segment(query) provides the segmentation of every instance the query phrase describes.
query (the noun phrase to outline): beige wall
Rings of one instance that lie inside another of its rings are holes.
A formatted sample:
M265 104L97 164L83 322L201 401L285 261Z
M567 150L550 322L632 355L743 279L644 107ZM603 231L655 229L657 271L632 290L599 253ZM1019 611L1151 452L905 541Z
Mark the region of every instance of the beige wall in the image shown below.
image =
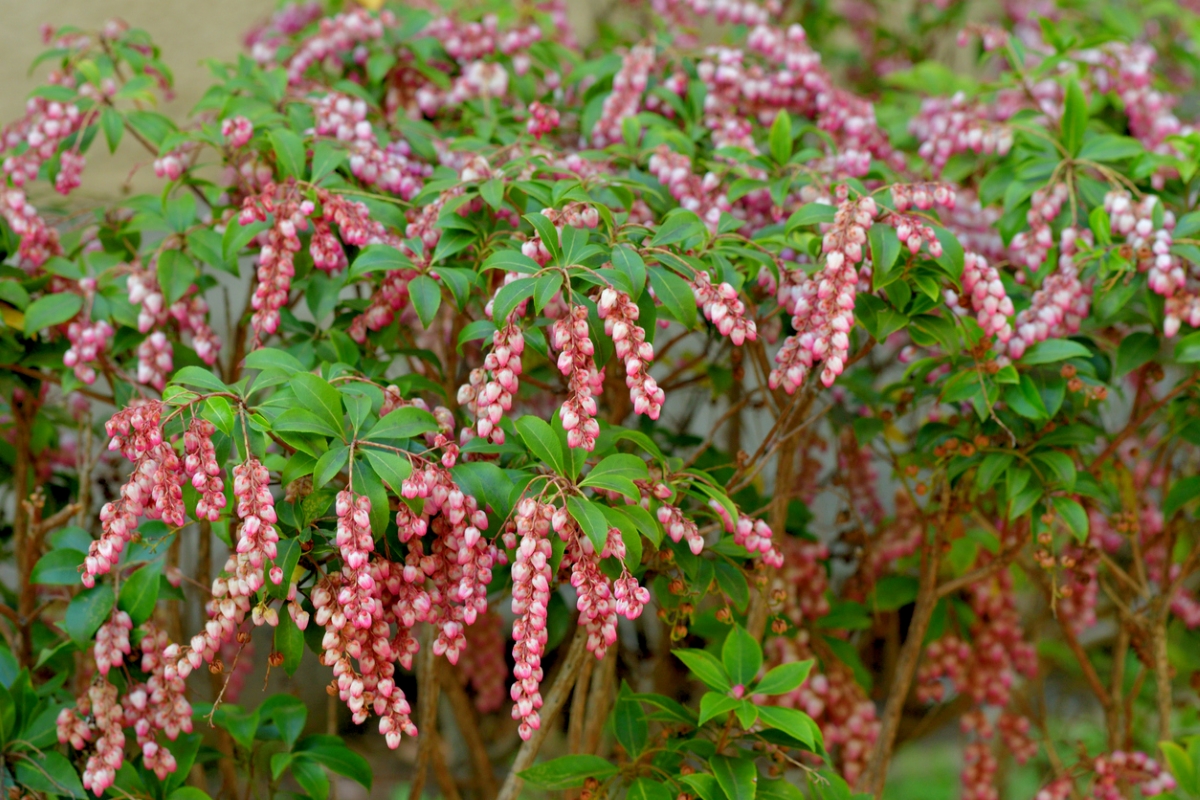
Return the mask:
M162 108L170 117L181 118L210 84L210 74L201 61L209 58L232 59L240 52L242 33L273 10L275 0L0 0L0 87L0 124L5 125L21 114L27 94L44 78L48 65L41 65L34 75L29 75L29 64L43 48L38 28L44 23L94 29L114 17L146 30L163 49L166 64L174 71L178 89L176 99ZM141 164L152 179L147 154L126 138L116 156L110 156L101 141L92 149L79 199L111 196L133 169ZM151 181L135 181L135 187L147 187ZM49 196L38 196L39 202L51 202Z

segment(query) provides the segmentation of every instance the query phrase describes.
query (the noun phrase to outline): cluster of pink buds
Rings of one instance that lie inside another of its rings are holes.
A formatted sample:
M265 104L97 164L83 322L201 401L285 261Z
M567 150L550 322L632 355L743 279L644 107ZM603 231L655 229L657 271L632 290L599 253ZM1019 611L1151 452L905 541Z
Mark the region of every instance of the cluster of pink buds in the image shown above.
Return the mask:
M586 627L588 634L586 646L598 659L603 658L608 648L617 641L617 615L610 581L599 569L599 559L590 540L582 534L561 508L554 516L553 521L556 525L556 531L567 544L566 558L572 562L570 582L576 593L576 607L580 613L579 622Z
M153 161L153 170L156 177L170 181L179 180L187 166L188 154L181 149L175 149Z
M701 217L710 231L716 233L722 214L732 211L732 206L724 192L720 190L721 180L714 172L708 172L702 177L692 172L692 161L688 156L671 151L661 144L649 161L649 169L680 204L682 208L692 211Z
M1153 219L1154 213L1159 201L1155 195L1147 195L1135 204L1126 190L1113 190L1106 195L1104 208L1110 217L1112 233L1126 237L1126 243L1133 248L1138 269L1147 273L1147 284L1153 292L1169 298L1185 285L1186 276L1183 265L1170 251L1173 243L1174 213L1164 210L1162 227L1156 229Z
M779 366L770 373L769 384L773 389L782 386L789 395L797 390L816 363L824 362L821 379L825 386L830 386L842 372L849 354L849 333L852 327L858 276L854 265L862 261L866 232L878 212L873 198L866 197L856 200L842 200L832 225L822 240L827 263L823 269L802 281L795 302L792 324L796 332L786 340L775 360Z
M156 740L156 733L163 730L172 742L182 733L191 733L193 729L191 704L187 701L185 681L170 666L172 662L165 653L171 646L166 632L147 622L144 626L145 634L139 646L142 650L141 669L149 675L147 682L131 685L123 701L125 725L134 729L143 757L144 766L154 772L161 781L177 769L175 758L168 748L161 746Z
M1173 776L1156 761L1140 751L1128 752L1118 750L1106 755L1100 755L1093 761L1093 770L1096 776L1092 789L1095 800L1119 800L1126 796L1122 790L1122 785L1139 785L1143 796L1149 797L1172 791L1177 787Z
M39 267L51 257L61 254L58 232L49 226L39 214L34 206L28 203L25 193L17 189L11 189L4 192L0 202L0 212L10 227L20 240L19 253L22 264L28 267Z
M138 328L141 333L147 333L161 320L165 305L165 298L153 272L135 265L131 267L127 282L127 296L130 304L138 308Z
M1177 334L1183 322L1193 327L1200 327L1200 294L1189 291L1182 291L1167 299L1165 306L1164 323L1164 333L1168 338Z
M956 204L956 190L951 184L939 183L924 183L896 184L891 187L891 194L895 210L902 213L914 207L922 211L928 211L936 205L948 209L953 209Z
M960 723L963 733L969 736L974 734L964 748L964 767L961 775L964 800L999 800L999 793L995 786L995 780L999 765L990 743L994 736L994 728L982 711L975 710L963 715Z
M1006 346L1008 355L1018 360L1028 347L1047 338L1064 336L1076 332L1089 311L1091 297L1090 288L1081 282L1074 261L1080 237L1086 242L1091 242L1091 231L1084 229L1081 234L1076 228L1064 228L1060 239L1058 268L1046 277L1041 286L1032 296L1030 306L1017 314L1013 334Z
M220 347L220 342L208 322L209 307L207 301L198 294L190 294L172 304L168 309L168 313L176 322L181 332L191 333L192 339L192 346L198 357L210 366L216 363Z
M243 116L239 115L222 120L221 133L230 147L239 148L247 144L252 137L254 128L250 120Z
M981 256L972 252L967 252L964 257L964 264L961 279L965 299L969 301L970 309L975 311L977 321L986 336L996 338L1002 343L1007 343L1013 335L1010 320L1015 313L1012 301L1008 296L998 271ZM968 314L968 309L951 289L944 292L948 304L959 314Z
M370 554L374 549L374 541L369 518L371 507L370 499L365 495L356 495L350 491L342 491L337 495L336 510L338 520L336 539L349 579L337 596L338 606L351 624L359 628L370 628L375 618L382 615L382 606L377 609L374 594L374 582L367 568Z
M1066 184L1060 182L1048 187L1040 188L1033 193L1031 200L1031 207L1027 214L1029 229L1018 233L1013 237L1010 247L1011 257L1014 263L1028 267L1031 271L1037 271L1044 262L1054 243L1051 225L1058 216L1069 194Z
M639 308L626 293L608 286L601 292L597 306L599 316L605 320L605 331L613 340L616 356L623 361L626 374L626 384L630 391L630 397L636 414L643 414L657 421L666 395L647 370L654 357L653 345L646 341L645 330L637 324Z
M83 786L99 797L115 782L116 771L124 764L125 736L123 730L123 715L116 687L105 680L95 681L89 688L86 697L79 697L75 709L63 708L57 719L58 738L61 743L70 742L74 748L82 750L97 730L99 734L95 741L95 752L88 757L82 779ZM92 719L91 727L84 720L89 714Z
M702 311L706 319L716 326L719 333L724 336L728 336L735 346L740 346L746 341L755 341L757 337L757 328L754 320L747 317L745 305L732 285L726 282L714 286L707 272L698 271L691 285L697 305Z
M250 593L261 589L264 566L276 558L279 536L275 526L277 518L274 506L274 499L270 491L270 478L268 470L255 457L250 457L246 462L234 467L233 493L236 499L236 513L241 522L235 549L240 561L243 557L251 569L246 572ZM280 585L283 577L282 571L277 565L270 569L270 579L273 584Z
M512 717L521 721L518 730L522 740L528 740L541 725L538 710L542 705L540 686L543 676L541 661L548 638L546 626L550 593L552 547L548 536L555 508L526 497L518 505L516 516L516 530L520 538L511 572L513 585L512 594L512 611L517 617L513 627L514 682L509 693L514 703Z
M556 364L568 383L568 399L563 403L561 414L563 427L567 432L568 446L591 451L599 434L599 424L594 418L597 412L595 396L602 391L603 373L597 370L594 360L594 345L590 339L588 327L588 309L584 306L572 306L569 316L557 321L552 328L551 346L560 352Z
M721 519L725 531L732 534L735 543L745 548L751 555L760 554L763 562L772 567L782 567L784 562L782 554L775 549L772 540L772 531L765 521L757 520L745 515L739 515L736 522L724 505L714 499L709 501L709 508Z
M118 611L106 622L100 626L95 636L94 655L98 670L102 676L106 676L111 668L121 666L124 662L125 657L131 653L129 635L133 627L131 618L125 611Z
M102 320L90 322L81 315L77 319L70 322L67 327L67 336L70 346L63 356L63 365L73 369L75 376L84 383L90 385L95 382L97 376L93 364L108 348L108 340L115 333L109 322ZM95 282L90 278L80 282L89 281L93 290Z
M968 101L963 93L959 92L950 98L937 97L924 100L918 113L909 124L910 130L920 143L918 152L932 167L935 174L939 174L953 155L970 151L977 154L1005 156L1013 145L1013 131L994 117L985 106Z
M221 511L226 505L224 486L223 471L217 459L212 437L215 432L215 426L209 421L197 417L192 420L184 436L185 451L184 470L191 480L192 485L201 495L196 507L196 517L201 520L218 521Z
M473 370L468 383L460 387L457 398L459 403L472 409L475 420L475 434L501 445L504 441L504 432L499 423L505 412L509 411L519 386L519 377L522 371L521 356L525 348L524 334L519 324L510 317L509 321L493 334L493 344L491 352L486 356L483 369ZM485 370L491 373L491 379L486 378Z
M1031 723L1028 717L1004 711L997 720L997 728L1005 746L1019 764L1024 764L1037 755L1038 749L1037 743L1030 736Z
M367 55L365 44L382 37L386 27L396 24L394 16L386 10L376 17L365 9L357 8L351 11L320 19L319 31L300 43L285 65L287 70L289 82L294 85L301 82L310 66L322 64L333 73L341 74L341 59L348 54L357 62L365 62Z
M622 140L622 124L625 119L636 115L640 108L642 95L646 90L649 74L655 63L655 49L650 46L636 46L624 55L622 66L614 77L612 92L605 98L600 116L591 132L592 144L599 149Z
M558 126L560 119L559 113L556 109L546 106L539 102L535 101L530 106L528 111L529 117L526 127L527 132L540 140L542 136L551 132Z
M153 331L137 348L138 362L137 380L141 383L152 386L161 392L165 386L168 377L173 368L173 347L163 331Z
M947 685L953 689L965 684L965 672L971 656L970 645L956 636L947 635L930 643L926 648L917 676L917 698L922 703L938 703L945 700Z
M21 154L7 156L3 163L4 171L14 187L21 187L37 179L41 165L53 157L64 140L79 130L85 120L77 105L35 96L27 101L24 117L3 132L3 150L11 151L23 144L28 146ZM63 152L59 176L56 181L56 189L64 195L80 184L78 177L84 163L84 157L76 151Z
M260 196L246 198L240 217L240 224L245 225L257 220L265 222L268 214L274 213L274 224L267 233L266 243L261 247L257 272L258 281L251 302L254 312L250 321L255 334L255 345L260 344L265 335L274 334L280 323L280 311L287 303L292 278L295 274L294 257L301 247L299 233L307 229L308 221L316 206L309 200L303 199L293 183L278 189L274 184L268 184Z
M657 509L657 517L669 537L675 542L686 541L691 552L697 555L703 550L705 542L695 522L683 514L682 510L675 506L664 503Z
M468 645L463 651L458 664L460 680L468 682L475 692L474 704L479 713L489 713L499 710L506 696L505 685L507 666L505 659L506 638L503 634L504 627L502 618L494 610L478 617L477 624L470 627L467 635Z

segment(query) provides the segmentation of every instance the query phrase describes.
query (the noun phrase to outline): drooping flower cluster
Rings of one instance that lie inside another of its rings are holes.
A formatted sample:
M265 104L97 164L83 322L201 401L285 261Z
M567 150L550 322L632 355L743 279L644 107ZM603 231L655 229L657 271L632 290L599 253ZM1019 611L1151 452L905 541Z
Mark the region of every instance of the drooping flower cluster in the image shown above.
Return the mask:
M257 281L251 301L254 311L251 320L256 346L268 335L277 332L280 322L280 311L287 303L292 279L295 274L294 257L301 248L299 233L307 228L315 207L312 201L303 198L293 182L281 185L269 183L259 195L246 198L239 220L240 224L247 225L255 221L266 221L269 215L274 215L274 221L260 250L257 269Z
M94 752L88 757L82 779L83 786L99 797L115 782L116 772L124 762L125 735L123 729L124 718L116 687L105 679L92 682L86 695L78 699L75 708L65 707L57 717L57 733L60 743L70 742L75 749L82 750L94 739Z
M505 412L510 410L519 386L519 377L522 371L521 356L525 348L524 332L516 320L515 311L506 324L493 333L493 345L484 362L483 368L472 370L468 383L460 387L458 393L458 402L470 409L475 420L474 433L497 444L504 444L505 434L499 424ZM492 378L486 377L489 371Z
M538 711L544 703L539 688L544 675L541 663L548 637L546 626L550 593L552 547L549 536L554 507L526 497L519 503L516 514L516 535L520 537L512 570L512 611L517 617L513 627L514 682L510 694L514 704L512 716L520 721L518 730L522 739L528 740L541 725Z
M196 507L196 518L216 522L227 502L224 492L224 472L217 460L215 448L212 438L216 431L215 425L207 420L195 416L184 434L184 471L189 476L192 485L201 495Z
M1091 288L1081 282L1075 260L1079 238L1091 242L1091 232L1085 229L1081 234L1077 229L1068 227L1061 232L1057 270L1046 276L1040 288L1034 292L1030 306L1017 314L1013 334L1008 342L997 349L1018 360L1029 347L1048 338L1065 336L1077 331L1090 310Z
M669 150L666 145L661 145L650 158L649 165L650 170L680 204L682 208L692 211L700 217L711 232L716 232L723 213L730 213L734 208L720 188L722 180L711 171L700 177L693 172L691 159L686 155Z
M592 143L597 148L621 141L623 120L638 114L643 94L647 87L648 77L655 60L655 50L652 46L638 45L624 55L621 68L613 78L613 91L605 98L601 113L591 132Z
M930 164L935 174L940 174L952 156L966 152L987 155L1006 155L1013 145L1013 133L1010 127L995 115L995 107L969 101L963 93L959 92L949 98L935 97L923 99L919 113L909 122L909 129L920 143L919 154Z
M561 409L562 426L567 432L567 440L570 447L591 451L599 434L599 424L595 419L597 404L594 396L601 392L604 372L597 370L593 357L595 352L588 328L588 309L584 306L571 306L569 315L554 323L550 343L552 348L559 351L557 367L567 380L568 396Z
M597 306L599 316L605 320L605 333L612 338L617 358L622 360L625 369L626 381L635 414L642 414L657 421L666 395L647 370L654 357L653 345L646 341L646 332L637 322L640 312L638 307L626 293L608 286L601 292Z
M721 334L729 337L734 346L740 346L746 341L755 341L757 337L757 328L754 319L746 317L746 307L733 286L726 282L717 285L713 284L707 272L699 271L691 283L697 305L702 311L706 319L713 323Z
M1013 335L1010 321L1015 312L1012 300L1008 295L997 269L989 264L983 257L973 252L967 252L964 257L964 264L961 279L963 290L962 299L951 289L944 290L945 301L958 313L965 315L973 309L977 321L985 336L995 338L1002 343L1007 343Z
M823 269L799 282L796 293L789 299L779 301L793 313L792 325L797 332L786 340L776 357L777 366L770 374L771 388L782 387L790 394L796 391L816 364L824 363L821 378L823 385L830 386L842 372L849 357L849 332L853 324L858 275L854 265L862 261L867 230L876 216L877 206L871 197L843 201L839 206L834 222L824 236L823 245L827 260Z

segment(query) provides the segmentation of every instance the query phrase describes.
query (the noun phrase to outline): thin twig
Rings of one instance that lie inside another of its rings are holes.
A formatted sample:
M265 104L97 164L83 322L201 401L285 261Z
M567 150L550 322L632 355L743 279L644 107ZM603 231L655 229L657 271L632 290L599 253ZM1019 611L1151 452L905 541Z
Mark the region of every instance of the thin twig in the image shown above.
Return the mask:
M442 672L440 680L443 692L447 699L467 748L472 764L472 770L476 778L480 800L493 800L497 791L497 783L489 755L478 725L478 718L471 702L459 679L459 673Z

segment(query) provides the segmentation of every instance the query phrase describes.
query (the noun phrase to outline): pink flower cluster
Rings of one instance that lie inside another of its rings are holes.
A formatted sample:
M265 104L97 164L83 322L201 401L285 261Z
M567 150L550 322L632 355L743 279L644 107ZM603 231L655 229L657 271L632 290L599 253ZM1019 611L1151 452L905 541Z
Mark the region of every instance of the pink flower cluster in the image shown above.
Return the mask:
M523 330L514 318L515 312L503 327L494 332L492 350L485 358L483 368L472 370L468 383L461 386L458 391L458 403L470 409L475 422L474 433L497 444L504 444L505 434L499 423L505 412L510 410L519 387L519 377L522 371L521 357L525 346ZM491 379L486 376L490 371Z
M965 684L966 678L965 673L971 657L971 648L965 641L951 634L935 640L926 647L918 672L916 693L919 701L926 703L938 703L945 700L947 685L952 689Z
M1012 359L1019 359L1029 346L1053 337L1062 337L1078 331L1082 321L1088 314L1090 308L1091 290L1081 282L1074 262L1079 239L1090 242L1092 233L1087 229L1081 233L1075 228L1067 227L1061 233L1057 270L1046 276L1041 286L1032 296L1030 306L1016 315L1013 335L1003 348Z
M216 430L214 424L196 416L184 434L184 471L189 477L193 486L201 495L196 507L196 517L201 520L217 521L226 503L224 491L224 472L217 459L212 437Z
M540 140L542 136L551 132L558 126L560 119L559 112L552 107L545 106L540 102L534 101L528 109L529 116L526 129L529 134Z
M726 282L717 285L713 284L707 272L698 271L691 285L696 302L707 320L714 324L721 335L728 336L735 346L740 346L746 341L755 341L757 337L757 328L754 319L746 317L746 306L732 285Z
M1058 216L1069 194L1068 188L1064 183L1058 182L1050 186L1037 189L1032 196L1030 209L1027 213L1028 230L1019 231L1013 238L1010 245L1011 259L1015 264L1025 266L1036 272L1044 262L1054 243L1051 225Z
M1093 770L1096 776L1092 787L1093 796L1098 800L1120 800L1126 796L1121 789L1123 785L1131 784L1139 786L1143 796L1149 797L1172 791L1177 787L1173 776L1154 759L1139 751L1127 752L1118 750L1109 754L1097 756L1093 763Z
M569 315L554 323L550 344L553 349L559 351L557 366L568 382L568 397L562 406L561 415L563 428L567 431L567 440L570 447L591 451L599 434L599 424L594 418L597 412L595 396L601 393L604 372L597 370L594 360L594 346L590 339L588 327L588 309L584 306L572 306Z
M123 729L123 712L119 701L117 688L106 680L98 680L89 687L86 697L79 697L75 708L63 708L57 719L57 735L60 743L70 742L75 749L82 750L95 738L95 750L87 759L82 779L83 786L99 797L115 782L116 771L124 764L125 735ZM85 721L90 717L92 723Z
M943 292L947 303L957 313L964 315L968 313L968 307L962 303L962 299L968 300L970 310L975 311L975 318L986 337L994 337L1002 343L1007 343L1013 335L1010 320L1015 312L1012 301L1007 293L998 271L981 256L972 252L967 252L964 257L964 264L961 279L964 295L961 300L950 288Z
M830 386L842 372L849 355L849 333L854 321L853 313L858 277L854 265L862 261L866 234L877 213L877 206L871 197L855 200L844 199L839 206L834 222L824 236L822 249L826 254L825 268L801 280L793 297L788 301L793 314L792 324L796 332L786 340L776 357L777 367L770 372L769 381L771 388L783 387L789 395L797 390L816 363L825 363L820 377L824 386Z
M1153 195L1147 195L1135 204L1126 190L1114 190L1106 194L1104 207L1110 218L1112 234L1125 237L1127 244L1133 247L1138 270L1147 273L1147 284L1152 291L1168 298L1184 287L1186 279L1184 267L1171 252L1173 242L1172 231L1175 222L1173 212L1164 211L1162 227L1156 228L1152 217L1160 200Z
M246 198L239 220L240 224L247 225L256 220L266 221L268 214L274 214L274 221L260 250L256 286L250 302L254 311L251 320L255 347L260 346L265 336L275 333L280 323L280 311L287 303L292 279L295 273L294 257L301 247L299 233L307 229L309 218L316 208L310 200L304 199L293 182L278 187L273 183L266 186L260 195Z
M660 145L650 159L649 169L679 203L681 207L697 214L704 221L710 232L716 233L722 214L730 212L734 209L721 188L721 179L711 171L702 177L692 172L692 161L688 156L669 150L666 145Z
M651 46L642 45L634 47L623 56L622 66L613 79L613 90L604 100L600 116L591 130L591 140L595 147L601 148L622 141L622 126L625 119L636 115L640 108L642 96L647 87L649 74L655 63L655 49Z
M129 635L133 627L132 620L126 612L118 611L106 622L96 632L93 652L98 670L102 676L107 676L111 668L121 666L124 662L125 657L131 653Z
M320 19L319 31L301 42L285 63L290 83L294 85L302 83L306 72L313 66L321 65L335 74L340 74L343 60L347 55L356 63L365 63L367 56L365 43L382 38L386 26L395 25L395 17L386 10L376 17L365 9L357 8L351 11Z
M94 383L97 377L95 369L92 365L108 349L109 339L115 334L112 327L106 320L88 321L86 313L82 312L67 325L67 336L70 346L63 356L63 365L73 369L75 376L84 383L90 385ZM85 278L78 281L85 294L85 303L95 292L95 279Z
M918 152L931 166L935 174L940 174L952 156L966 152L985 155L1007 155L1013 144L1013 131L995 116L995 109L969 100L960 92L949 98L936 97L923 100L918 114L909 122L909 129L920 143Z
M224 119L221 125L221 134L226 140L229 146L236 149L245 146L252 137L254 128L252 122L245 117L240 115Z
M516 533L520 538L511 572L513 585L512 594L512 611L517 617L513 627L514 682L510 694L514 704L512 716L520 721L518 731L522 739L528 740L541 725L538 710L544 704L539 688L544 675L540 661L548 639L546 627L552 576L550 565L552 550L549 534L554 508L531 498L523 498L518 505L516 516Z
M82 127L86 117L75 103L66 103L37 96L27 99L24 117L3 132L3 150L13 151L23 144L28 146L22 153L7 156L3 163L4 172L14 186L20 188L36 180L42 164L54 157L63 142ZM64 196L77 187L85 159L78 151L69 150L63 152L60 163L60 170L56 178L56 190Z
M669 537L675 542L686 541L691 552L696 555L703 551L705 542L695 522L683 514L682 509L663 502L656 512L657 517Z
M62 254L58 232L51 228L28 201L24 191L17 189L8 189L0 199L0 212L10 227L20 240L19 253L21 264L28 269L39 267L50 258Z
M167 651L171 646L166 632L147 622L143 626L144 635L139 646L142 651L141 668L148 676L147 681L130 686L123 701L125 726L133 728L142 753L144 766L154 772L160 780L165 780L167 775L176 771L176 761L169 749L156 741L157 731L163 731L172 742L181 734L193 731L192 708L186 697L186 687L184 681L172 667Z
M654 357L653 345L646 341L645 330L637 324L639 308L626 293L609 286L601 291L597 306L599 316L605 320L605 331L613 340L616 357L623 361L626 375L626 381L635 414L642 414L657 421L666 395L647 370Z

